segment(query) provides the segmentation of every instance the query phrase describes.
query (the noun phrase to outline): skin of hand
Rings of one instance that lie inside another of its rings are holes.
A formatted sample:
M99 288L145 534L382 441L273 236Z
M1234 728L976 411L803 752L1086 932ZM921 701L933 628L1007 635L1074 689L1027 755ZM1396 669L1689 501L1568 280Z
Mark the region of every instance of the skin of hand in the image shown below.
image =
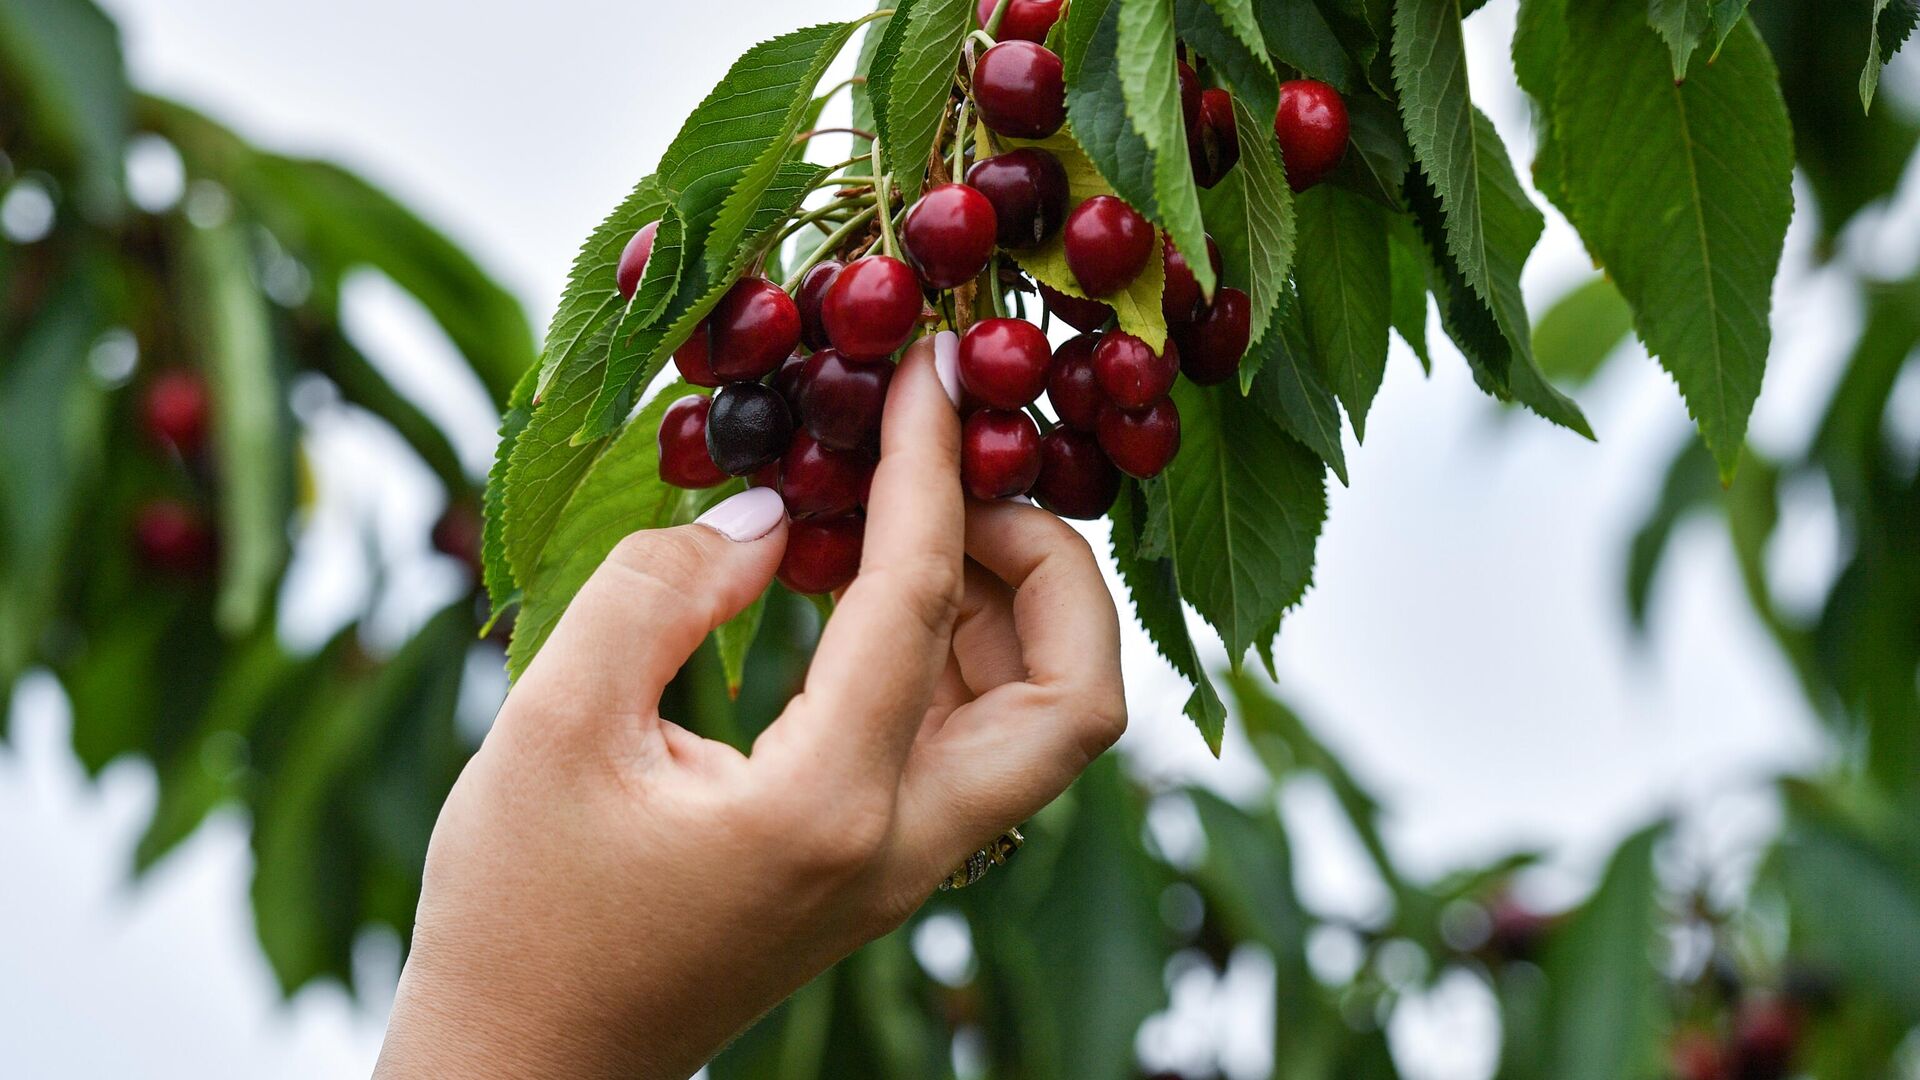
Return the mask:
M1086 541L1052 514L1022 503L967 503L960 490L955 338L944 333L910 348L890 388L861 568L825 628L802 691L745 755L661 718L661 690L712 629L746 607L771 581L785 548L786 522L777 493L752 488L685 527L637 533L622 541L583 588L503 705L494 726L454 787L433 833L412 944L375 1077L612 1077L671 1080L687 1077L759 1016L853 949L899 926L966 856L1056 798L1125 728L1117 613Z

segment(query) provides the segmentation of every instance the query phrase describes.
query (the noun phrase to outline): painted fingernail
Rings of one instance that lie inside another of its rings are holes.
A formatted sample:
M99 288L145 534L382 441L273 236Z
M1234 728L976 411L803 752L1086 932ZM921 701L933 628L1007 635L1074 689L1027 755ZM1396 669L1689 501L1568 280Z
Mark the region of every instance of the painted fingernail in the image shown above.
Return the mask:
M943 331L935 335L933 343L935 372L950 401L957 410L960 406L962 396L957 367L959 336L952 331Z
M750 488L713 506L694 522L712 529L733 542L750 542L764 537L776 528L785 515L784 503L778 492L771 488Z

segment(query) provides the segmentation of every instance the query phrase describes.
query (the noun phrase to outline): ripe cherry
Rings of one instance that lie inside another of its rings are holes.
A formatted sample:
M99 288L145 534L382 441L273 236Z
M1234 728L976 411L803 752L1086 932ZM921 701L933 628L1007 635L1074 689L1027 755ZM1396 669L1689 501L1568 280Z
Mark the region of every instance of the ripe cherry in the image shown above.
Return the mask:
M1051 29L1061 16L1066 0L1008 0L1008 5L996 35L997 41L1022 40L1042 44ZM978 0L977 15L981 26L986 28L1001 0Z
M1162 352L1156 352L1141 339L1129 333L1114 331L1103 336L1094 350L1092 360L1094 372L1102 391L1109 401L1124 409L1142 409L1165 397L1171 389L1180 369L1180 353L1170 337Z
M1200 123L1190 131L1190 151L1196 183L1203 188L1212 188L1237 164L1240 154L1236 123L1230 92L1215 88L1204 91L1201 98Z
M836 450L821 443L805 432L796 434L780 465L780 488L790 514L796 518L814 516L830 517L852 512L864 503L876 464L872 456L861 450Z
M708 449L707 430L712 401L704 395L690 394L672 403L663 415L657 435L659 475L664 482L677 487L695 489L716 486L728 480L728 474L716 464Z
M213 566L215 541L211 530L197 511L183 503L168 498L147 502L137 512L133 528L136 552L141 561L152 569L175 576L196 577L206 574Z
M1051 350L1048 340L1036 324L1013 318L984 319L970 327L960 341L957 363L959 379L967 392L986 406L998 409L1018 409L1035 401L1046 386Z
M760 383L739 382L729 384L713 397L707 419L707 448L714 464L730 476L745 476L782 457L793 439L793 420L787 404L778 391Z
M717 388L723 385L723 380L716 375L711 364L711 337L708 320L702 320L695 328L689 337L673 354L673 361L682 378L691 385L709 388Z
M833 348L851 359L876 360L889 356L907 343L919 321L923 301L917 277L907 264L886 255L863 257L844 268L825 293L821 306L822 320Z
M785 360L768 381L768 385L778 392L786 402L793 415L798 418L800 414L800 404L806 382L806 365L811 356L804 353L796 353Z
M715 375L728 382L759 379L773 371L799 346L801 321L797 304L780 286L764 278L750 277L737 282L724 296L708 318L710 338L710 362Z
M795 299L802 318L802 341L810 351L817 351L831 346L822 318L822 300L845 265L839 261L830 259L817 264L803 276Z
M1176 456L1180 443L1179 412L1171 399L1163 398L1144 409L1130 412L1108 403L1099 417L1097 434L1099 444L1116 466L1130 475L1144 479L1158 475Z
M1163 243L1162 251L1165 285L1162 300L1163 315L1170 325L1184 324L1195 321L1204 314L1206 300L1197 280L1184 255L1183 256L1168 237ZM1222 270L1222 261L1217 245L1209 235L1206 239L1210 264L1217 280Z
M1026 250L1042 244L1059 230L1068 213L1069 190L1064 168L1054 154L1036 147L1026 147L975 162L966 173L966 183L984 195L995 211L998 244L1011 250Z
M1090 520L1103 516L1113 505L1121 486L1121 474L1098 444L1097 438L1090 433L1059 427L1046 434L1041 440L1041 470L1031 491L1041 505L1062 517Z
M1331 86L1314 80L1291 80L1281 85L1274 127L1290 186L1297 193L1317 184L1338 165L1345 153L1349 132L1349 116L1343 100Z
M973 71L973 91L981 121L995 133L1012 138L1043 139L1055 134L1066 121L1064 70L1059 56L1038 43L1021 40L1001 41L981 55Z
M618 291L623 298L630 301L636 292L651 254L660 222L656 221L643 226L631 237L620 255L616 270L616 282Z
M975 278L986 266L995 248L998 226L994 207L984 194L962 183L949 183L930 188L904 216L901 233L901 245L926 287L937 290L951 289Z
M797 413L803 427L816 441L838 450L855 450L871 445L878 437L885 400L895 365L886 360L850 361L832 349L819 351L806 361L800 380L802 386Z
M832 592L849 584L857 574L863 548L864 518L854 514L840 517L797 520L789 523L786 549L777 576L787 588L801 594L823 594Z
M1734 1073L1742 1080L1779 1080L1789 1075L1800 1037L1801 1021L1799 1013L1791 1004L1775 997L1760 997L1743 1002L1735 1017L1732 1038L1732 1054Z
M1039 290L1048 310L1056 317L1082 333L1100 330L1113 316L1113 309L1101 301L1071 296L1042 283Z
M481 567L484 522L477 508L464 500L449 503L430 530L430 543L435 550L461 563L477 576Z
M1250 297L1241 290L1223 286L1216 294L1215 299L1201 320L1175 330L1182 370L1194 383L1209 385L1227 381L1236 374L1250 343Z
M1066 221L1064 238L1066 262L1080 286L1090 297L1110 296L1123 290L1141 273L1155 252L1155 231L1140 214L1118 197L1101 194L1085 201L1071 213Z
M1538 911L1506 891L1501 891L1488 902L1489 932L1487 947L1496 957L1508 960L1530 960L1535 958L1544 946L1554 927L1554 919L1548 914Z
M211 407L209 389L203 377L197 372L187 369L174 369L160 374L153 379L140 402L141 415L146 434L157 445L172 449L185 457L195 456L205 445Z
M1698 1028L1689 1028L1680 1032L1673 1040L1670 1053L1672 1072L1675 1080L1733 1080L1723 1049L1718 1039L1709 1031Z
M1097 334L1083 334L1063 343L1055 353L1048 372L1047 395L1061 424L1090 433L1096 429L1100 411L1109 402L1094 371L1093 356L1101 337Z
M1197 129L1201 119L1202 103L1202 87L1196 72L1190 64L1183 60L1178 62L1177 73L1184 126L1190 137Z
M1022 411L983 409L968 416L962 428L961 460L963 484L969 494L978 499L989 500L1024 494L1032 487L1040 471L1040 435L1032 419Z

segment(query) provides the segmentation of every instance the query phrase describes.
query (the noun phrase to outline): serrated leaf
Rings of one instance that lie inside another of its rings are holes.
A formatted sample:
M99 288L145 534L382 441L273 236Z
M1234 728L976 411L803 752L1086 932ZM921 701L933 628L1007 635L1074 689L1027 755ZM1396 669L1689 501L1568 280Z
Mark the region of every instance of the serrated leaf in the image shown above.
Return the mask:
M517 586L508 554L506 537L508 476L513 448L532 417L531 399L538 377L538 369L528 369L511 394L499 428L499 438L483 495L484 515L482 546L482 575L491 611L489 625L517 600Z
M943 114L947 110L963 43L972 24L975 5L968 0L916 0L897 9L875 55L868 91L873 96L878 134L905 204L910 206L919 196Z
M1647 0L1649 24L1667 44L1671 59L1673 78L1676 82L1686 79L1690 58L1709 31L1711 20L1708 0Z
M1108 188L1150 220L1158 219L1154 153L1130 119L1118 66L1119 21L1124 5L1120 0L1086 0L1069 6L1064 35L1069 130Z
M1367 412L1383 381L1388 347L1392 283L1385 220L1377 205L1336 187L1322 185L1302 194L1298 202L1300 256L1295 270L1302 320L1315 357L1352 422L1358 439L1363 439Z
M1330 466L1343 485L1349 483L1342 439L1341 413L1334 394L1314 362L1304 332L1296 318L1286 317L1272 323L1266 336L1254 344L1242 369L1258 368L1247 386L1250 398L1291 435Z
M1150 216L1169 233L1175 246L1183 251L1205 251L1205 230L1188 149L1176 64L1172 0L1121 0L1116 59L1127 113L1153 155L1153 176L1157 214ZM1188 263L1205 296L1211 298L1218 284L1208 259L1194 259Z
M1411 162L1411 152L1398 110L1392 102L1369 93L1356 93L1347 99L1350 127L1349 152L1330 177L1331 181L1394 209L1404 206L1402 187Z
M1632 312L1613 284L1603 276L1596 276L1562 296L1547 311L1534 327L1534 352L1541 369L1561 385L1574 386L1587 382L1632 332Z
M1604 0L1569 0L1569 39L1580 42L1581 62L1560 67L1555 108L1573 224L1631 306L1640 337L1673 376L1727 478L1738 461L1750 412L1759 392L1770 342L1771 291L1792 213L1792 138L1775 68L1758 33L1749 23L1730 36L1718 59L1678 87L1647 57L1653 33L1635 21L1615 19Z
M675 293L682 274L688 271L688 264L693 261L692 254L687 248L684 224L677 210L669 205L664 209L647 263L635 292L621 316L623 324L638 327L649 326L663 314Z
M576 445L573 440L601 386L614 325L604 319L594 337L582 348L580 362L563 367L542 404L536 405L509 451L503 497L505 513L502 534L506 559L513 579L524 589L558 518L575 486L605 444Z
M1163 349L1168 334L1160 299L1164 288L1164 269L1156 238L1156 249L1142 273L1121 293L1101 299L1113 308L1120 329L1141 339L1157 350ZM1076 132L1066 129L1040 141L1006 140L1013 146L1038 146L1054 154L1060 161L1068 178L1069 202L1074 207L1095 196L1115 194L1076 139ZM1058 233L1045 244L1035 249L1010 253L1019 266L1035 279L1069 296L1086 297L1066 262L1063 236Z
M1544 965L1552 991L1549 1026L1553 1065L1546 1074L1562 1080L1613 1080L1660 1075L1665 1059L1664 1037L1668 1012L1665 982L1653 958L1662 944L1663 922L1653 852L1666 827L1662 822L1632 835L1617 849L1594 894L1552 944ZM1655 63L1665 64L1656 52Z
M1389 223L1390 256L1392 283L1392 326L1418 358L1425 372L1431 374L1432 362L1427 342L1429 281L1430 266L1424 246L1411 222L1404 215L1396 215Z
M130 131L131 98L119 32L112 19L90 0L11 0L0 8L0 65L9 71L9 107L23 108L31 118L27 130L75 166L80 178L80 193L88 214L108 222L122 212L125 144ZM9 132L10 139L21 134L17 126Z
M1745 15L1751 0L1710 0L1713 42L1712 57L1717 57L1720 49L1727 38Z
M1219 755L1226 721L1225 707L1203 667L1185 621L1174 564L1170 558L1150 558L1140 554L1142 529L1147 517L1146 498L1138 485L1128 484L1112 516L1111 548L1115 564L1134 608L1136 619L1147 633L1155 648L1194 688L1183 709L1193 722L1212 751Z
M1232 0L1175 0L1175 22L1179 37L1193 53L1205 58L1212 70L1239 99L1246 99L1257 115L1271 116L1277 104L1278 84L1275 69L1264 43L1249 43L1243 35L1244 29L1229 25L1227 7L1243 7L1251 13L1251 7ZM1256 21L1251 28L1257 36L1260 30Z
M1253 0L1206 0L1207 4L1218 13L1221 21L1248 50L1263 57L1267 46L1259 24ZM1269 72L1272 65L1268 62Z
M544 401L555 375L581 352L583 346L621 310L616 275L619 257L628 241L644 225L660 219L672 200L672 194L663 188L657 174L642 179L622 203L591 233L573 262L565 290L547 331L533 401Z
M714 630L713 636L730 696L737 698L744 683L746 658L759 631L767 603L767 596L764 591L743 611Z
M1274 58L1312 78L1328 83L1344 95L1355 91L1356 71L1344 47L1314 3L1297 0L1254 0L1257 20Z
M1869 34L1869 53L1861 75L1859 89L1863 110L1870 110L1878 86L1881 70L1901 48L1920 20L1920 5L1913 0L1875 0Z
M1645 632L1656 574L1679 523L1690 513L1715 504L1722 492L1710 454L1701 441L1689 439L1668 467L1656 503L1636 531L1629 546L1624 586L1630 623L1635 632Z
M1258 341L1266 335L1286 293L1289 276L1294 267L1297 231L1294 195L1287 183L1275 141L1255 138L1244 145L1239 167L1233 170L1241 190L1245 217L1227 222L1226 229L1246 236L1248 262L1248 290L1251 302L1250 340ZM1235 123L1243 130L1258 130L1258 119L1244 100L1234 99Z

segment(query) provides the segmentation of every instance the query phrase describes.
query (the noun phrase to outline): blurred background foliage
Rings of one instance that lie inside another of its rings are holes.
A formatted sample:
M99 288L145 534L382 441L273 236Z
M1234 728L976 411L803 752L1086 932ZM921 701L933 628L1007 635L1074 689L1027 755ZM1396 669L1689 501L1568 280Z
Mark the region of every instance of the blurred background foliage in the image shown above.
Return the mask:
M1697 439L1680 447L1623 563L1624 605L1642 626L1667 544L1685 521L1715 522L1737 554L1751 604L1832 736L1822 773L1776 781L1785 826L1767 849L1741 865L1689 864L1668 841L1681 822L1659 821L1623 840L1588 899L1571 911L1533 911L1509 887L1530 852L1427 881L1403 872L1379 834L1380 803L1261 681L1226 674L1234 714L1270 778L1268 792L1245 802L1139 779L1111 755L1033 823L1016 871L933 901L909 926L857 954L779 1008L711 1066L713 1077L1106 1077L1218 1075L1216 1050L1168 1063L1140 1053L1174 986L1197 976L1270 980L1272 1076L1364 1080L1401 1074L1384 1032L1399 1003L1453 978L1479 980L1500 1002L1502 1079L1920 1076L1920 445L1895 404L1920 342L1920 275L1884 281L1846 262L1844 237L1856 214L1893 193L1920 142L1912 102L1892 87L1865 113L1851 91L1877 6L1866 0L1760 0L1752 9L1781 70L1820 260L1847 276L1863 325L1817 430L1795 454L1750 458L1727 489ZM72 706L74 751L93 772L126 755L149 760L161 785L133 871L150 868L218 806L241 804L252 821L257 934L284 990L351 974L353 939L373 924L407 935L433 817L477 737L455 721L468 672L502 662L481 624L474 567L480 487L444 430L341 327L341 287L350 274L377 271L420 302L498 406L536 350L519 303L412 211L341 168L262 150L211 119L128 86L113 24L87 0L3 0L0 20L0 689L34 669L56 675ZM465 587L405 641L382 641L366 624L398 569L369 537L364 608L319 649L294 649L284 635L286 582L311 525L303 401L318 393L378 419L442 482L448 502L431 542L463 568ZM709 644L671 690L666 712L745 747L798 684L818 623L811 605L776 590L737 701ZM1374 917L1342 923L1303 906L1276 792L1305 776L1333 793L1392 902ZM1569 390L1626 352L1629 324L1617 292L1598 278L1552 306L1536 328L1540 363ZM1838 519L1842 569L1812 607L1774 596L1766 562L1784 510L1813 496ZM153 387L170 377L205 390L205 440L155 437ZM162 161L170 183L128 185L134 158ZM1368 5L1322 0L1337 26Z

